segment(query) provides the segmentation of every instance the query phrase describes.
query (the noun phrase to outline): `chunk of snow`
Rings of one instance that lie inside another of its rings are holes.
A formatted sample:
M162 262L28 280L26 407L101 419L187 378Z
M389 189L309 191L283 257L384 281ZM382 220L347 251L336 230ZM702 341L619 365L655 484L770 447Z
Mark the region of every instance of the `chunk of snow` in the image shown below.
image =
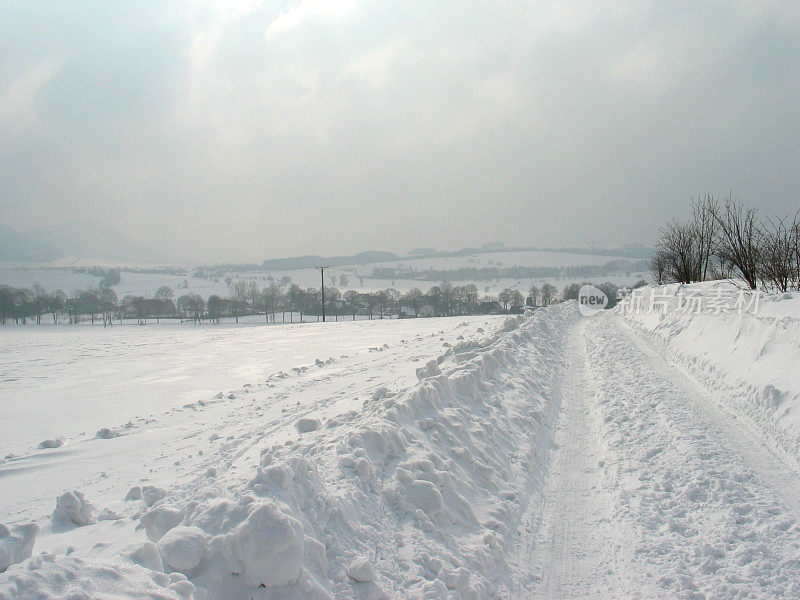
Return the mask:
M160 488L153 486L143 486L141 490L142 494L142 500L147 507L151 507L157 502L166 496L166 491Z
M406 489L408 500L415 506L423 511L430 517L440 514L444 508L444 501L441 493L433 483L423 480L416 480L407 484Z
M54 521L67 522L71 522L78 526L83 526L95 523L94 510L94 506L87 500L82 492L75 490L65 492L57 499L56 506L52 516Z
M319 429L321 424L318 419L308 418L301 418L295 423L295 427L297 431L301 434L310 432L315 431Z
M99 439L110 439L121 436L121 433L117 430L105 427L97 431L95 437Z
M139 486L134 486L129 490L124 499L126 501L133 501L142 499L142 488Z
M51 449L61 447L65 442L61 439L51 439L45 440L39 443L38 446L39 449Z
M135 550L127 555L133 562L154 571L163 571L164 567L157 545L150 541L145 541Z
M140 523L145 529L147 537L152 541L157 542L171 529L180 524L183 519L184 511L165 506L160 506L150 510L140 518Z
M371 582L375 580L375 572L371 563L367 557L363 556L358 556L347 566L347 575L354 580L361 583Z
M389 392L389 388L385 387L386 386L381 386L376 389L373 393L371 397L372 400L378 400L386 397Z
M158 550L164 564L177 571L185 572L195 568L201 561L205 553L207 541L204 532L197 527L177 526L165 534L157 544Z
M271 587L288 585L297 581L301 570L303 555L304 528L301 522L283 512L272 501L259 505L251 512L245 521L238 525L232 534L232 543L236 558L244 567L244 576L249 585Z
M417 378L420 380L442 374L438 364L437 360L432 360L427 362L425 367L417 368L416 371Z
M116 600L158 599L169 600L201 600L208 597L205 591L184 579L174 581L163 573L157 573L121 558L95 559L81 558L71 555L39 554L24 565L11 567L0 581L0 600L54 600L58 599L79 600L90 600L98 598L112 598Z
M34 523L29 523L11 528L3 524L0 524L0 572L2 572L12 565L23 561L31 556L36 536L39 531L39 527Z

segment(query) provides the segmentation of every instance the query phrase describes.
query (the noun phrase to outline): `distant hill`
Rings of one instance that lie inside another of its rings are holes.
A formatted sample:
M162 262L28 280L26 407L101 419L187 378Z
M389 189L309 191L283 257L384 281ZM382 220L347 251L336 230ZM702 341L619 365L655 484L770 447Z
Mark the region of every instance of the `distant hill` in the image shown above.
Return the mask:
M0 223L0 261L5 262L49 262L63 257L65 253L49 244L41 242L4 225Z
M137 242L108 224L94 220L78 220L42 227L26 233L27 237L42 244L49 244L63 250L62 255L74 256L78 258L137 263L138 262L156 262L168 259L168 257Z
M527 251L564 253L584 255L603 256L614 258L646 259L652 255L652 249L639 244L633 244L618 248L552 247L508 247L500 242L492 242L479 247L468 247L453 251L441 251L431 248L416 248L403 257L390 252L376 251L363 252L350 256L323 257L316 255L307 255L296 257L263 260L261 268L265 270L280 271L311 268L316 266L325 265L333 267L435 258L457 257L484 254L496 254ZM235 270L251 269L255 265L224 265Z
M332 266L355 265L367 264L397 260L397 255L390 252L372 251L368 251L349 256L322 257L315 255L308 255L297 257L265 260L262 264L263 268L269 270L288 270L309 268L322 265Z

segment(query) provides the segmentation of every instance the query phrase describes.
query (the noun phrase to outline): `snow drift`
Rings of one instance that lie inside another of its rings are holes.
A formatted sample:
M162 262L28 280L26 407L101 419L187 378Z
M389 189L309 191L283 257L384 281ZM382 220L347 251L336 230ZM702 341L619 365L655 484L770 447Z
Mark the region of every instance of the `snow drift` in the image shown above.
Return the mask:
M265 435L259 455L247 457L249 473L220 463L193 482L164 492L133 488L125 499L139 525L135 543L101 567L98 561L68 556L39 555L11 567L0 578L0 599L58 596L65 590L64 581L89 581L80 589L91 597L91 586L104 576L92 570L105 568L117 598L215 598L382 598L487 598L503 591L508 583L505 560L521 514L533 490L537 489L539 459L549 437L548 422L557 407L556 383L564 360L564 337L577 313L572 303L508 319L500 331L482 341L461 340L417 372L419 383L403 390L380 389L358 409L326 419L298 421L294 438L278 444ZM56 510L59 519L66 515L77 525L91 520L93 513L72 501L70 511ZM71 495L92 507L77 491Z
M759 295L756 299L751 292L741 290L728 282L720 281L688 285L675 285L635 290L634 294L644 299L637 310L627 310L624 305L615 310L625 315L627 323L669 355L673 361L717 398L725 401L725 408L740 417L744 417L775 441L781 448L795 458L800 455L800 379L796 376L800 361L800 294ZM721 308L713 303L727 294L743 295L750 308L741 311L731 304ZM711 309L697 311L680 304L679 297L681 293L689 294ZM652 295L660 299L654 304L646 300Z

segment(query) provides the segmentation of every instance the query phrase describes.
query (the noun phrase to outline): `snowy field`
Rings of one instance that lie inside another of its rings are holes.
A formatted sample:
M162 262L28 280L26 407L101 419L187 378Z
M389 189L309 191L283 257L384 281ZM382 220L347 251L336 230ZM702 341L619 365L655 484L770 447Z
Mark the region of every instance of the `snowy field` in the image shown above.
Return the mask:
M585 319L572 301L519 317L350 322L288 326L117 328L10 328L2 331L2 443L13 449L0 468L0 570L0 598L237 599L372 598L570 598L800 598L800 465L798 461L800 390L799 296L766 297L757 314L686 314L676 303L633 313L618 309ZM720 284L702 284L696 293L710 298Z
M377 267L454 270L464 267L489 267L540 266L549 267L593 265L602 265L618 257L539 251L515 251L440 258L420 259L405 258L392 262L331 268L328 273L338 278L343 275L348 278L348 286L337 285L341 290L354 289L364 293L393 288L403 293L415 287L425 291L439 282L402 279L371 279L370 275ZM287 276L302 288L320 287L319 271L312 269L299 269L282 271L229 273L215 279L192 277L190 268L187 276L122 272L122 281L114 287L119 298L129 295L153 296L158 288L165 285L173 288L177 294L197 293L206 298L213 293L225 297L230 293L225 281L227 275L255 280L261 289L268 284L268 274L278 281ZM0 283L20 287L31 287L37 280L48 291L60 289L69 295L76 290L98 285L99 278L62 269L0 266ZM459 281L454 284L476 283L480 294L496 295L505 288L517 289L526 294L532 282L539 286L549 282L560 289L573 282L573 278L555 278L515 279L505 278L491 281ZM643 273L619 274L600 279L622 285L630 285L647 275Z

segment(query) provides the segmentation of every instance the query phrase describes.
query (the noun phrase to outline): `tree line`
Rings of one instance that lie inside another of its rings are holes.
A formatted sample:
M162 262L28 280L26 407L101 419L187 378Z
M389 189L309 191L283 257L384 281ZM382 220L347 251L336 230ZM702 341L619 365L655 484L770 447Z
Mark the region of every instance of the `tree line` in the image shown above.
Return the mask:
M168 286L160 286L153 296L127 295L119 300L105 272L99 285L77 290L69 295L60 290L48 292L37 282L29 289L0 284L0 322L26 323L30 321L40 324L45 320L57 323L66 317L70 324L88 322L106 325L134 319L141 324L154 320L167 319L218 322L224 318L233 318L237 323L241 317L259 315L267 322L290 323L322 315L322 291L316 287L303 288L284 279L271 281L261 289L255 280L227 278L229 295L212 294L206 298L192 292L178 295ZM520 313L527 307L546 306L577 295L577 283L567 287L561 293L551 284L531 285L526 296L518 290L506 288L496 296L480 295L475 284L459 285L442 282L425 292L416 287L404 293L392 288L369 292L350 290L343 291L333 286L325 286L325 312L333 321L342 319L432 316Z
M650 262L650 269L655 284L676 283L689 283L718 279L738 279L751 289L761 288L768 291L781 292L800 289L800 210L792 216L761 218L755 208L749 207L729 196L721 202L708 194L691 200L688 220L672 220L660 228L655 252Z
M266 322L291 323L322 315L322 290L314 287L303 288L286 277L279 280L270 279L265 287L261 288L256 280L226 278L229 295L212 294L206 298L193 292L178 295L170 286L160 286L153 295L127 295L119 299L112 286L119 283L119 273L114 270L103 269L92 273L101 277L99 285L74 291L70 296L60 290L47 292L38 281L29 288L19 288L4 284L0 286L0 323L42 323L43 319L58 323L65 316L71 325L82 322L101 323L105 326L134 319L141 325L153 320L168 319L218 323L224 318L232 318L238 323L240 317L261 315ZM515 289L505 288L496 296L480 295L476 284L456 285L443 281L424 292L418 287L402 293L392 288L368 292L353 290L342 291L333 285L325 285L325 312L332 320L366 318L445 316L521 313L525 308L544 307L561 301L577 299L581 283L567 284L560 292L553 284L531 285L526 295ZM597 285L609 298L611 307L617 300L620 288L611 282ZM348 280L343 276L337 280L345 284ZM632 287L644 285L646 281L642 280Z

